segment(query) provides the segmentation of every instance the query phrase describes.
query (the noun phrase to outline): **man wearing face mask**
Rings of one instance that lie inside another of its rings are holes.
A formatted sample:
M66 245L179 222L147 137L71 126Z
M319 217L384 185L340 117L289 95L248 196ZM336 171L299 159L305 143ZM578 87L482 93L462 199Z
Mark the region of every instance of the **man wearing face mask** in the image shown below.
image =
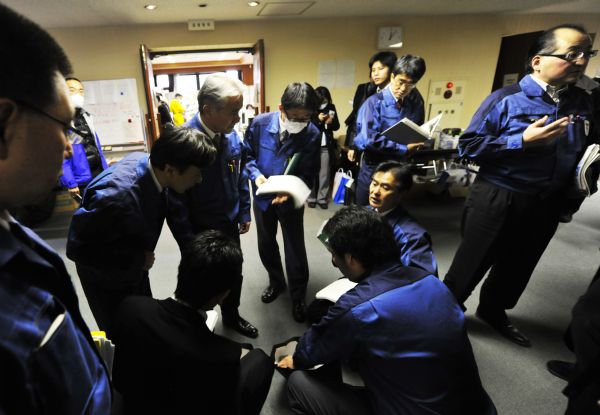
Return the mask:
M107 168L107 164L103 154L98 136L94 128L92 119L90 114L83 109L84 101L84 87L82 83L79 79L70 76L66 81L69 89L70 99L76 110L73 123L77 130L83 134L80 135L74 132L71 133L69 138L73 148L73 157L69 159L65 159L63 163L62 175L60 177L60 182L69 192L75 198L82 196L85 188L91 180Z
M262 302L269 303L273 301L285 290L286 284L278 244L276 240L277 224L281 225L284 243L286 267L292 301L292 315L296 321L301 322L306 319L305 295L309 274L304 238L303 219L304 208L295 209L287 195L267 196L256 196L256 190L272 175L281 175L290 167L288 174L296 175L309 185L314 174L314 162L318 146L315 141L320 140L320 132L310 121L319 104L316 94L312 86L305 82L295 82L288 85L283 94L278 111L258 115L246 132L245 141L249 151L246 167L253 186L253 208L257 229L259 256L269 275L269 284L262 295ZM293 159L293 165L289 166Z

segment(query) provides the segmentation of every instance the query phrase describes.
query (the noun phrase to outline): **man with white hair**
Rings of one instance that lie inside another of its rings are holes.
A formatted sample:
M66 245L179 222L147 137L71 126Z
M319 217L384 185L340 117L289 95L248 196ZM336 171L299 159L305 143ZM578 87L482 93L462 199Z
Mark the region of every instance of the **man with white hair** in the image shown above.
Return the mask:
M187 127L198 129L210 137L218 150L217 160L203 172L203 182L196 185L182 197L175 195L169 217L169 224L181 249L197 234L205 230L214 229L222 231L239 243L241 235L249 231L251 220L248 176L245 168L246 160L246 150L240 138L234 130L234 125L240 121L239 112L243 105L243 84L239 81L222 74L213 74L206 79L198 94L198 113L186 123ZM240 316L238 311L243 277L240 275L237 282L221 306L223 324L246 336L253 338L258 336L258 329Z

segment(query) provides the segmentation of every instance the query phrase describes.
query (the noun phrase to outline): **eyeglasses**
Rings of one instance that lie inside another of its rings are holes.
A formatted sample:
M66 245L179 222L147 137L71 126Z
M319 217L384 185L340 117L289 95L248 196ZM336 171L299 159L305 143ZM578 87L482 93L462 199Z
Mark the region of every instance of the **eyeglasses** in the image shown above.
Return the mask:
M71 124L69 124L49 114L43 110L38 107L21 100L13 100L20 105L37 113L44 116L49 119L59 124L63 127L63 133L67 138L72 132L82 137L86 137L88 134L87 132L80 130L76 128Z
M572 51L565 54L539 54L539 56L543 56L556 57L569 62L575 62L582 58L589 59L596 56L599 50L591 50L589 51Z
M396 78L395 78L393 82L396 87L401 88L399 87L404 87L409 90L411 90L415 88L416 87L416 83L407 82L403 80Z

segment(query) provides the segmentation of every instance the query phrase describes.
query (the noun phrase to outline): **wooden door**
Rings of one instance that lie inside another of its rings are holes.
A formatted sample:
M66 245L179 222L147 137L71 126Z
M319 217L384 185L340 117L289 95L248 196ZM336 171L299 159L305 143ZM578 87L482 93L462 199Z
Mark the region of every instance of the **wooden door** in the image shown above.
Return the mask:
M154 95L154 80L152 64L149 51L145 44L140 44L140 54L141 62L148 112L145 117L148 135L148 150L152 147L153 143L158 139L159 133L159 126L156 114L156 109Z
M259 39L256 44L253 45L252 52L254 61L253 66L253 77L254 85L256 85L256 91L258 95L259 112L264 114L265 110L265 82L264 77L265 73L264 64L264 43L263 39Z

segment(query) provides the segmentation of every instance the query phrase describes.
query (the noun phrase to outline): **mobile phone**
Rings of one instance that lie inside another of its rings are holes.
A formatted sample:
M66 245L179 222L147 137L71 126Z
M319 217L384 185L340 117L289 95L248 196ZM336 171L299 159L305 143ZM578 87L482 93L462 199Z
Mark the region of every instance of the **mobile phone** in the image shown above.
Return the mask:
M335 115L335 111L331 110L329 112L329 116L332 117L336 116Z
M80 194L76 193L70 193L71 197L78 203L81 204L82 200L82 196Z

